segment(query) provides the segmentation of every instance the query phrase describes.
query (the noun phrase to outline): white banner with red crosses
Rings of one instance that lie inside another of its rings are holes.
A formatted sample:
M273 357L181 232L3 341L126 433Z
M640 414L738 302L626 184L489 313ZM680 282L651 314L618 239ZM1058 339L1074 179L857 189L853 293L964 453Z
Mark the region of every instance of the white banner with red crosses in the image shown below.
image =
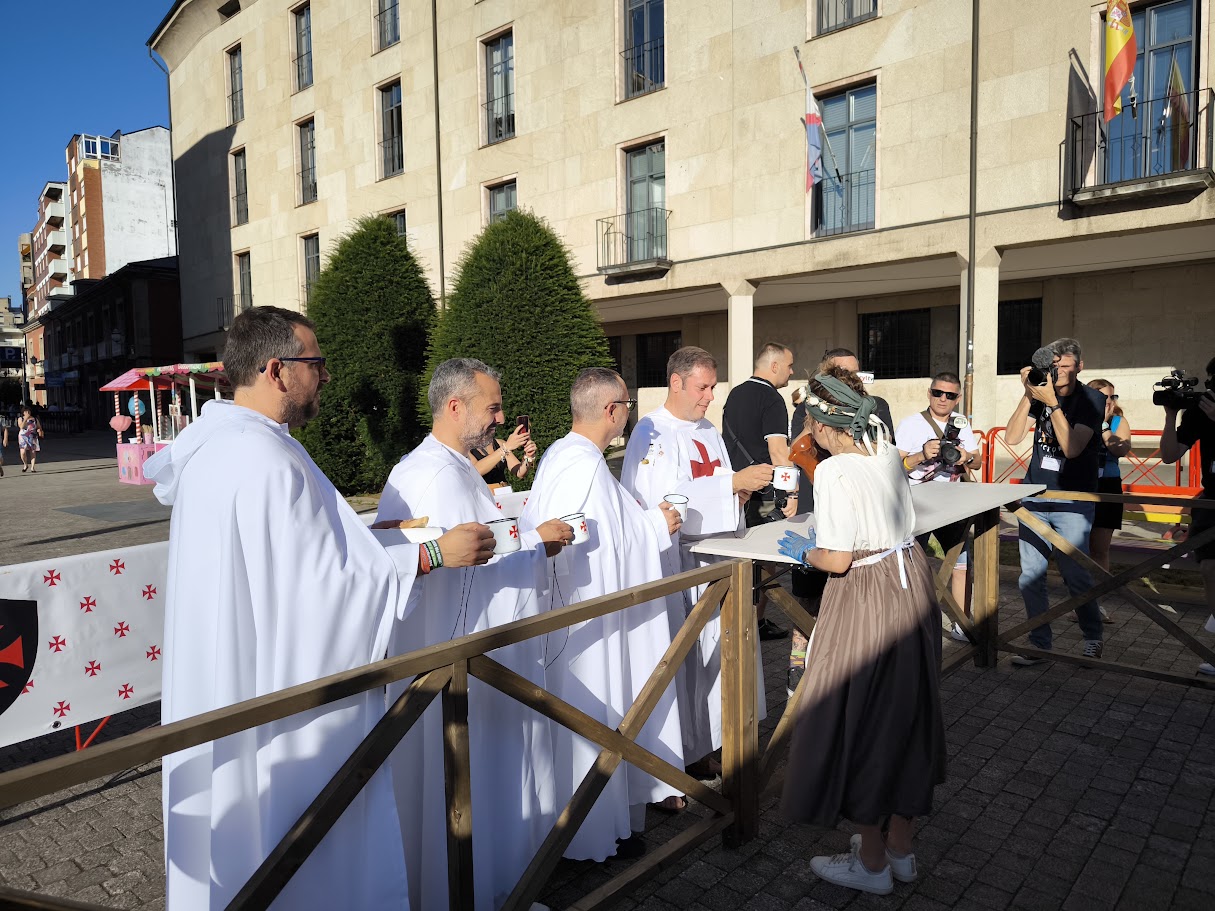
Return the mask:
M161 698L161 667L168 544L163 542L0 568L0 599L36 602L36 618L10 615L6 629L0 616L0 671L21 672L12 666L19 662L29 674L21 692L0 715L0 747L57 730L84 724ZM0 676L0 686L12 675Z

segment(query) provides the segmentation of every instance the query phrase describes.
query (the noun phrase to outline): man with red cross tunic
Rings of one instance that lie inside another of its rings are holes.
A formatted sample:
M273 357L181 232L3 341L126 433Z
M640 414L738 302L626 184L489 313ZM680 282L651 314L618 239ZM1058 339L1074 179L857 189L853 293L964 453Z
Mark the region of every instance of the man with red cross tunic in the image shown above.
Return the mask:
M665 575L672 575L710 563L714 558L692 554L690 548L703 538L726 534L740 536L744 533L742 506L748 497L771 483L772 465L758 464L734 471L722 435L705 417L717 384L717 363L706 350L691 346L678 349L667 362L668 394L663 406L641 418L628 441L620 481L646 510L659 506L667 496L686 497L687 514L679 534L679 547L663 551ZM706 757L721 747L720 647L720 616L715 614L705 627L676 682L686 761L704 758L703 763L692 763L698 771L713 773L716 765ZM669 617L673 638L703 591L700 587L689 590L684 599L668 599L675 607ZM761 681L758 697L759 718L766 716Z

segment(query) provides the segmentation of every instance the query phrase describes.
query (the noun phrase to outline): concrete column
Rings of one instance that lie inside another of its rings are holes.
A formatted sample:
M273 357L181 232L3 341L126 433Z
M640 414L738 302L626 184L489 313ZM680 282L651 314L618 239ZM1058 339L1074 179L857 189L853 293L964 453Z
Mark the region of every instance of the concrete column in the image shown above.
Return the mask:
M726 380L732 385L745 381L752 373L755 355L754 342L754 320L753 315L755 286L744 279L728 285L723 285L728 295L728 353L727 374L724 378L719 374L719 381Z
M1001 414L997 396L997 359L998 313L1001 255L995 248L979 248L974 266L974 286L975 292L973 346L971 354L974 372L971 402L969 408L974 426L984 429L1004 423L1009 415ZM961 270L960 373L964 376L967 358L967 335L966 316L967 310L968 266Z

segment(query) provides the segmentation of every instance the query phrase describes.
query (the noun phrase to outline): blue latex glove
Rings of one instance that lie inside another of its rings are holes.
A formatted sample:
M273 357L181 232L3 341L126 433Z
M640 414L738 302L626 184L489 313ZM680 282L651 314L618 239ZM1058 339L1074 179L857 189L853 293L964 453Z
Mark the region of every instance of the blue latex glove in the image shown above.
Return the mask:
M778 542L778 549L780 554L803 563L805 562L805 552L815 547L816 536L813 528L810 528L808 537L801 536L792 531L787 531L783 538Z

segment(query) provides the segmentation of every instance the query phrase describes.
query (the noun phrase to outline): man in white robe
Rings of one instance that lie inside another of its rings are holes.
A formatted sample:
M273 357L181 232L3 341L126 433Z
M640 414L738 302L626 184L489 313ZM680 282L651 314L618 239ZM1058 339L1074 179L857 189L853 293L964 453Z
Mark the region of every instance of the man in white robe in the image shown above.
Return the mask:
M687 496L687 515L680 531L680 546L663 553L665 574L672 575L714 562L714 558L693 555L689 548L703 538L727 534L741 536L745 530L741 506L747 497L770 484L774 468L764 463L733 471L723 438L704 416L714 397L717 374L715 359L705 350L690 346L678 349L667 362L668 394L664 405L639 420L627 444L620 482L647 509L659 505L668 494ZM698 644L683 666L678 694L685 757L701 776L720 769L708 756L721 747L720 642L720 614L716 612L702 631ZM673 636L705 589L704 585L688 591L681 605L669 615ZM762 675L758 675L758 719L766 717Z
M624 431L632 404L622 378L607 368L589 368L580 372L571 390L572 432L549 448L540 463L529 499L520 518L521 527L530 527L548 515L584 514L590 540L566 548L554 560L550 607L555 609L663 578L661 552L670 549L681 519L669 503L644 511L611 474L602 451ZM616 730L671 643L665 599L657 599L549 634L545 677L547 690L609 727ZM566 858L602 861L613 855L636 856L644 852L644 841L634 835L644 829L646 803L681 800L680 791L629 765L619 767L566 850ZM558 808L565 805L597 759L601 747L557 724L553 732ZM673 686L661 698L636 742L678 768L683 768L682 740Z
M469 681L469 723L475 900L477 909L496 909L503 904L550 830L555 817L551 737L547 719L475 679ZM488 487L469 459L470 450L487 446L502 421L501 391L496 372L476 359L452 359L436 368L427 394L433 415L433 432L394 468L379 502L378 520L427 519L429 525L448 529L465 522L490 522L504 517ZM395 627L389 652L395 654L443 642L537 614L547 577L546 550L555 553L574 536L570 526L554 519L520 535L521 550L494 557L488 565L451 573L433 573L415 586L408 615ZM449 904L441 705L433 703L395 751L391 760L410 878L410 901L414 908L446 908ZM490 652L490 657L538 685L543 685L543 636Z
M420 560L417 545L383 548L289 432L317 414L320 388L329 380L311 323L296 312L256 307L235 318L223 357L236 400L207 402L199 419L144 466L159 501L172 506L165 613L162 720L168 723L383 659L393 619L404 606ZM163 787L168 909L224 909L385 712L382 688L164 757ZM387 767L375 774L275 900L281 909L406 908L406 874ZM439 544L448 563L484 562L493 551L489 528L458 528Z

